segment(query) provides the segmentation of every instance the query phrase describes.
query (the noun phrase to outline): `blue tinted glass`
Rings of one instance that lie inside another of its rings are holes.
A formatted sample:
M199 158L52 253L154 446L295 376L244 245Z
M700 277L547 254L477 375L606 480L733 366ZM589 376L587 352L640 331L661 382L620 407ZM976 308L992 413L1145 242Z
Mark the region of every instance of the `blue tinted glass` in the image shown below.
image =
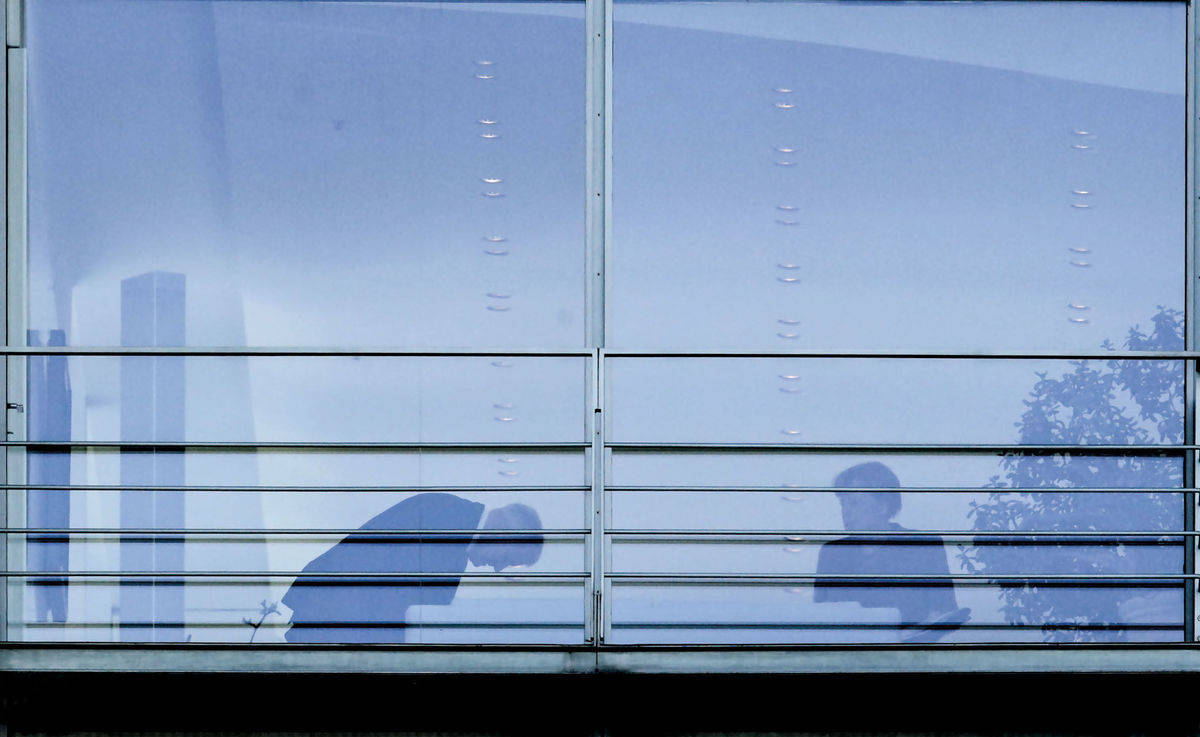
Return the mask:
M175 345L418 345L423 346L578 345L583 341L584 59L583 3L286 2L125 0L55 0L28 4L30 321L35 330L65 330L69 345L128 345L129 328L155 308L187 313ZM156 273L170 284L149 294L138 287Z
M584 437L586 359L525 357L149 357L50 356L29 358L28 436L30 440L242 442L582 442Z
M619 442L893 443L1118 445L1179 444L1183 439L1183 364L1177 361L1062 361L942 359L938 360L902 359L610 358L607 378L609 439Z
M834 2L619 2L614 9L613 114L613 235L610 250L609 343L621 347L697 347L853 350L1092 350L1152 314L1156 307L1183 308L1185 204L1185 7L1184 3L1042 2L876 3Z

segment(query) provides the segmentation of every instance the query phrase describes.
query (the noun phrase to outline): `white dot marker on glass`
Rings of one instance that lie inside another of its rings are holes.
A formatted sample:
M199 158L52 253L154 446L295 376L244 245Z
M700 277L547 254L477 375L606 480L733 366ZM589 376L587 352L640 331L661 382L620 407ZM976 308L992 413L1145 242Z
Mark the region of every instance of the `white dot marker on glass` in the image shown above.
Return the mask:
M497 474L504 476L513 477L519 475L519 472L514 470L499 470Z
M783 277L781 276L776 278L778 281L783 283L792 284L800 282L800 277Z
M1092 205L1084 203L1071 203L1071 207L1075 209L1090 209Z
M1071 148L1078 150L1090 150L1091 146L1084 144L1073 144Z
M506 423L510 423L515 421L516 417L503 415L501 416L496 416L494 419L499 422Z
M511 306L507 305L488 305L486 309L489 311L498 312L506 312L511 310Z
M1082 247L1069 247L1068 249L1070 252L1082 254L1087 254L1092 252L1090 248Z
M794 394L800 393L803 390L799 387L790 386L786 387L779 387L779 391L783 393Z
M495 299L510 299L513 295L510 293L506 293L488 292L486 295L487 297Z
M482 192L482 196L486 198L493 199L504 198L504 193L492 191Z
M780 318L777 321L779 324L793 326L801 324L800 320Z
M505 256L509 254L509 249L484 249L484 253L488 255L495 256Z
M493 404L493 408L500 409L511 409L515 406L511 403L506 403L498 402Z
M794 340L799 338L799 333L792 332L788 333L778 332L777 337L788 340Z
M1072 317L1067 319L1073 324L1078 325L1082 325L1087 324L1090 322L1088 318L1078 317Z
M774 149L776 152L788 154L793 153L797 150L793 147L779 146L775 146Z
M1090 306L1084 304L1078 303L1069 303L1068 306L1071 309L1082 311L1091 310Z
M484 125L494 125L497 121L493 119L485 118L480 118L477 122Z
M484 177L480 179L485 183L492 184L497 184L502 182L502 179L497 177Z
M499 137L499 133L494 133L488 132L490 133L483 133L479 134L479 137L485 139L495 139Z
M782 434L790 436L797 436L801 434L801 431L797 429L784 429L780 431Z
M490 66L496 63L492 60L477 60L475 63L482 66Z
M506 242L507 238L503 236L484 236L484 239L490 242L495 243Z
M798 210L797 206L789 205L777 205L775 209L786 212L793 212Z
M1087 196L1092 194L1091 190L1081 189L1075 189L1071 191L1073 194L1081 196Z
M790 263L776 263L777 268L788 270L795 270L801 268L800 264Z
M1093 265L1089 262L1075 260L1070 261L1071 266L1082 268L1089 268Z
M518 459L514 457L502 457L498 458L498 462L508 464L517 463Z
M801 375L787 374L780 374L778 377L779 379L787 381L799 381L802 377Z
M775 161L775 165L785 167L789 167L794 166L795 162L783 160Z
M491 80L495 78L495 75L478 73L474 76L478 79L483 80Z
M791 109L795 107L794 103L780 102L776 102L775 107L779 109Z

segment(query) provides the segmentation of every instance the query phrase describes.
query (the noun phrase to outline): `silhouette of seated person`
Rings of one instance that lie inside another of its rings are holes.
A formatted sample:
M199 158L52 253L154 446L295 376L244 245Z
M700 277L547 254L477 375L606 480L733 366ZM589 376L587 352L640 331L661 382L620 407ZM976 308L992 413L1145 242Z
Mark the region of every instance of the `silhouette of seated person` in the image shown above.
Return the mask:
M497 572L513 566L533 565L540 557L544 537L536 534L437 536L423 537L370 534L381 530L478 530L482 519L484 530L542 530L542 524L535 510L523 504L512 504L486 511L485 506L447 493L422 493L406 499L377 515L304 567L303 574L338 573L423 573L451 575L393 579L298 577L281 600L292 610L292 625L284 637L290 643L405 643L407 610L413 605L449 605L455 596L460 579L455 574L464 572L468 564L490 567Z
M905 581L881 582L854 580L841 581L824 579L814 582L814 602L855 602L864 607L898 609L901 630L911 633L902 639L907 642L932 642L959 628L969 618L970 610L958 608L952 581ZM817 574L906 574L949 575L949 570L942 538L933 535L888 537L864 535L852 535L827 542L819 548ZM850 531L905 531L894 519L901 509L901 495L898 491L835 492L840 503L844 527ZM834 487L850 489L899 488L901 483L890 468L878 461L849 467L835 478Z

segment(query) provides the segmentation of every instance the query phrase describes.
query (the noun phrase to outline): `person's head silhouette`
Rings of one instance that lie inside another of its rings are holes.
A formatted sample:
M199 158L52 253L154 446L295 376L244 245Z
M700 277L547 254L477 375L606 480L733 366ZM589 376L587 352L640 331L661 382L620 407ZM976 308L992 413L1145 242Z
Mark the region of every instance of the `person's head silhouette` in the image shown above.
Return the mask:
M471 563L477 566L490 566L497 572L513 566L527 566L536 563L540 556L543 544L543 536L536 534L515 534L511 536L490 534L476 536L468 550L468 556ZM482 526L483 530L541 530L543 525L535 509L523 504L515 503L489 511Z
M891 491L868 492L858 491L835 492L841 506L844 527L848 530L876 530L887 529L901 509L901 497L899 492ZM867 462L845 469L834 480L834 487L841 489L892 489L900 487L899 479L889 467L879 462Z

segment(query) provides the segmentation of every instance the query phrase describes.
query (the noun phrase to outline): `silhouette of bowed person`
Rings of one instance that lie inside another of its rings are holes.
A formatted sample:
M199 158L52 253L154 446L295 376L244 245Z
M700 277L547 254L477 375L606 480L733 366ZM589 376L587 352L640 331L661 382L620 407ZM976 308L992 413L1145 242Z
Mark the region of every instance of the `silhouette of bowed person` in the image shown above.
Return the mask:
M389 507L308 564L281 600L292 610L292 625L284 637L290 643L405 643L407 609L415 605L449 605L455 596L460 579L468 564L490 567L497 572L513 566L530 565L540 559L543 537L537 534L491 535L443 535L423 537L371 534L389 530L479 530L481 521L484 530L542 530L536 510L519 503L492 509L447 493L421 493ZM344 577L320 577L320 573L415 573L450 574L388 579Z
M814 602L855 602L864 607L898 609L901 629L913 632L904 642L933 642L963 625L969 617L971 610L958 607L953 583L949 580L876 582L855 580L833 581L825 579L814 582ZM817 574L950 575L943 540L937 536L899 536L889 537L856 534L826 542L819 548ZM893 520L901 509L901 494L896 491L835 491L840 504L844 527L849 531L907 531ZM858 464L843 471L834 480L834 488L853 489L892 489L901 487L899 480L889 467L879 462Z

